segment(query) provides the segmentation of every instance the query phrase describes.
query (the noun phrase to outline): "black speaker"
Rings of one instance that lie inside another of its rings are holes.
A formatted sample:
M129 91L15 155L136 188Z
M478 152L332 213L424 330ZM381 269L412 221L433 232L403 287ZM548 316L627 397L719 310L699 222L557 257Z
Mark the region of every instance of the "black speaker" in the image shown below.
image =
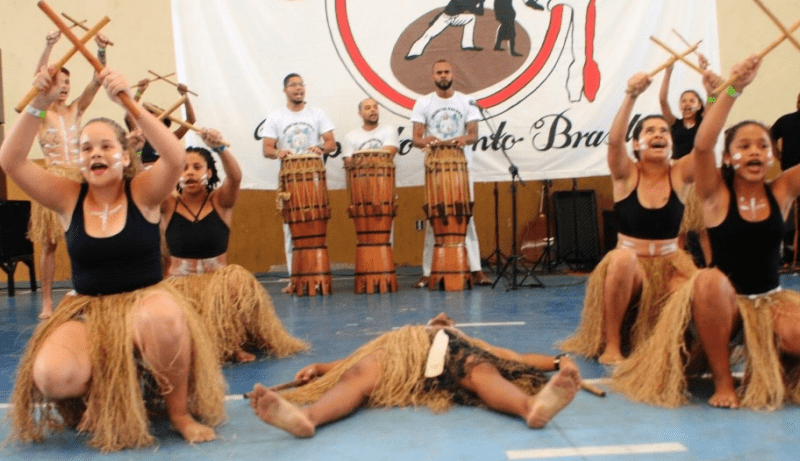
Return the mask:
M31 203L28 201L11 200L13 201L0 201L0 258L4 259L33 254L33 244L27 237L27 233L31 211Z
M555 213L555 234L558 259L580 270L590 270L596 265L600 258L597 211L594 191L570 190L572 191L558 191L553 194L553 202Z

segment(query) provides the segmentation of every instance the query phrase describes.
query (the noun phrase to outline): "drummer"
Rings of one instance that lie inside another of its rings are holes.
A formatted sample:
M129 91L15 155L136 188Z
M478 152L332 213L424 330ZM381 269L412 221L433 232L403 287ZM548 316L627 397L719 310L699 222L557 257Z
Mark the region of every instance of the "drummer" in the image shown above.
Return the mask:
M358 103L358 114L363 120L363 125L348 132L341 146L342 150L341 155L346 167L348 165L349 159L355 151L368 149L379 149L387 151L394 155L398 152L399 145L397 128L392 125L379 125L379 105L373 98L367 98Z
M451 145L463 148L469 168L474 152L471 145L478 141L478 122L481 117L478 106L462 93L458 92L453 88L454 74L451 63L442 59L433 64L432 71L432 78L435 85L435 91L417 100L413 108L411 118L413 125L413 145L419 149L439 145ZM491 285L491 280L482 272L479 245L473 216L468 225L465 242L473 285ZM414 284L415 288L427 287L430 278L433 254L434 236L431 226L426 224L426 229L423 253L423 276ZM472 181L469 188L472 190Z
M321 155L333 152L337 148L333 133L334 125L321 109L307 105L305 99L305 85L301 76L295 73L290 73L284 79L283 85L287 103L285 107L270 113L262 127L261 132L263 139L263 153L265 157L272 159L283 159L290 155L305 154L311 153ZM292 236L288 225L284 222L283 226L284 238L284 246L288 272L291 277L292 259ZM285 293L290 293L292 286L291 282L281 290Z

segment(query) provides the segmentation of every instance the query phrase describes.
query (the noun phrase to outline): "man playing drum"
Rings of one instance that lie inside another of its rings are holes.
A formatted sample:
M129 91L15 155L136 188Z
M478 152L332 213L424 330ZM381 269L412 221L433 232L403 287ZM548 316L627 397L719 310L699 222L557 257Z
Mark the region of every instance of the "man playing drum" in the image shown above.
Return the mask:
M305 101L305 85L301 76L295 73L291 73L284 78L284 91L287 103L285 107L270 114L262 128L264 156L271 159L283 159L291 155L310 153L321 155L335 151L337 146L335 141L333 132L334 126L329 119L321 109L307 105ZM285 250L288 271L290 276L292 269L292 237L288 224L283 223ZM286 293L291 292L292 284L291 282L282 291Z
M359 103L358 108L359 115L363 120L363 125L347 133L342 144L342 158L346 165L354 152L359 150L370 149L380 149L388 151L393 154L397 154L399 145L397 127L390 125L379 125L379 105L373 98L366 98Z
M469 166L474 154L473 150L468 146L475 143L478 137L478 122L480 115L476 105L472 104L468 97L453 88L454 75L452 65L445 60L440 60L433 64L432 77L436 91L417 100L412 111L411 120L413 124L413 145L418 148L432 147L442 145L456 146L463 149ZM488 285L492 283L481 270L479 243L473 219L469 219L465 242L473 284ZM423 276L413 287L420 288L427 286L430 278L433 254L434 236L431 226L427 224L423 254Z

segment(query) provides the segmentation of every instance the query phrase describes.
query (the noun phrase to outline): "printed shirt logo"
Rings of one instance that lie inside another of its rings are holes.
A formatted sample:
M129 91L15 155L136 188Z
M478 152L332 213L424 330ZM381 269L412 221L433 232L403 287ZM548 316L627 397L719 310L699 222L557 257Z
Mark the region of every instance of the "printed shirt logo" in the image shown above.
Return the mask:
M357 150L382 149L384 143L382 139L374 138L370 138L370 139L362 143Z
M443 140L454 138L462 134L462 128L465 124L463 115L459 112L450 108L445 108L435 111L430 120L428 126L431 135Z
M282 139L285 141L285 148L290 150L295 153L301 153L311 146L311 141L313 138L314 128L310 125L306 123L294 123L285 128Z
M432 90L430 69L437 60L445 58L453 64L456 75L454 88L474 99L484 108L493 108L493 116L500 115L531 95L550 77L563 78L563 73L552 74L559 59L571 60L564 83L570 101L594 100L600 85L600 73L594 58L595 0L528 0L520 5L507 0L493 0L492 10L479 0L410 0L402 2L366 0L326 0L327 19L333 42L342 61L357 84L368 94L398 116L408 117L415 101ZM384 40L373 40L377 33Z

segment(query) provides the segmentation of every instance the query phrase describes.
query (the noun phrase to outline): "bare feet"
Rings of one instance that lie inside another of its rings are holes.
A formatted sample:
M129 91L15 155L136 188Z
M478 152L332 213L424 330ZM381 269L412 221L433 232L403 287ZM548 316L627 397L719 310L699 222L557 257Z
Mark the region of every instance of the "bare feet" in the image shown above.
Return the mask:
M286 294L293 293L294 289L294 285L290 282L288 285L281 289L281 292Z
M249 395L250 404L257 416L266 423L284 430L297 437L305 438L312 437L315 432L315 427L301 408L297 407L283 399L276 393L257 383Z
M51 317L53 313L52 301L51 299L49 300L43 300L42 309L39 315L38 314L38 318L42 320L47 319Z
M724 390L719 390L714 393L709 400L709 404L715 407L728 408L735 409L739 407L739 400L737 395L734 389L728 389Z
M620 352L607 349L598 357L598 362L605 365L618 365L624 358Z
M244 363L251 362L255 360L256 356L243 350L244 349L238 348L234 353L234 357L237 362Z
M531 398L531 409L526 418L527 425L532 428L542 428L559 412L572 401L580 387L580 374L576 364L567 361L562 367L557 374L552 377L540 392Z
M188 414L176 417L169 417L173 426L183 437L188 443L198 443L215 440L215 433L212 428L198 422Z

